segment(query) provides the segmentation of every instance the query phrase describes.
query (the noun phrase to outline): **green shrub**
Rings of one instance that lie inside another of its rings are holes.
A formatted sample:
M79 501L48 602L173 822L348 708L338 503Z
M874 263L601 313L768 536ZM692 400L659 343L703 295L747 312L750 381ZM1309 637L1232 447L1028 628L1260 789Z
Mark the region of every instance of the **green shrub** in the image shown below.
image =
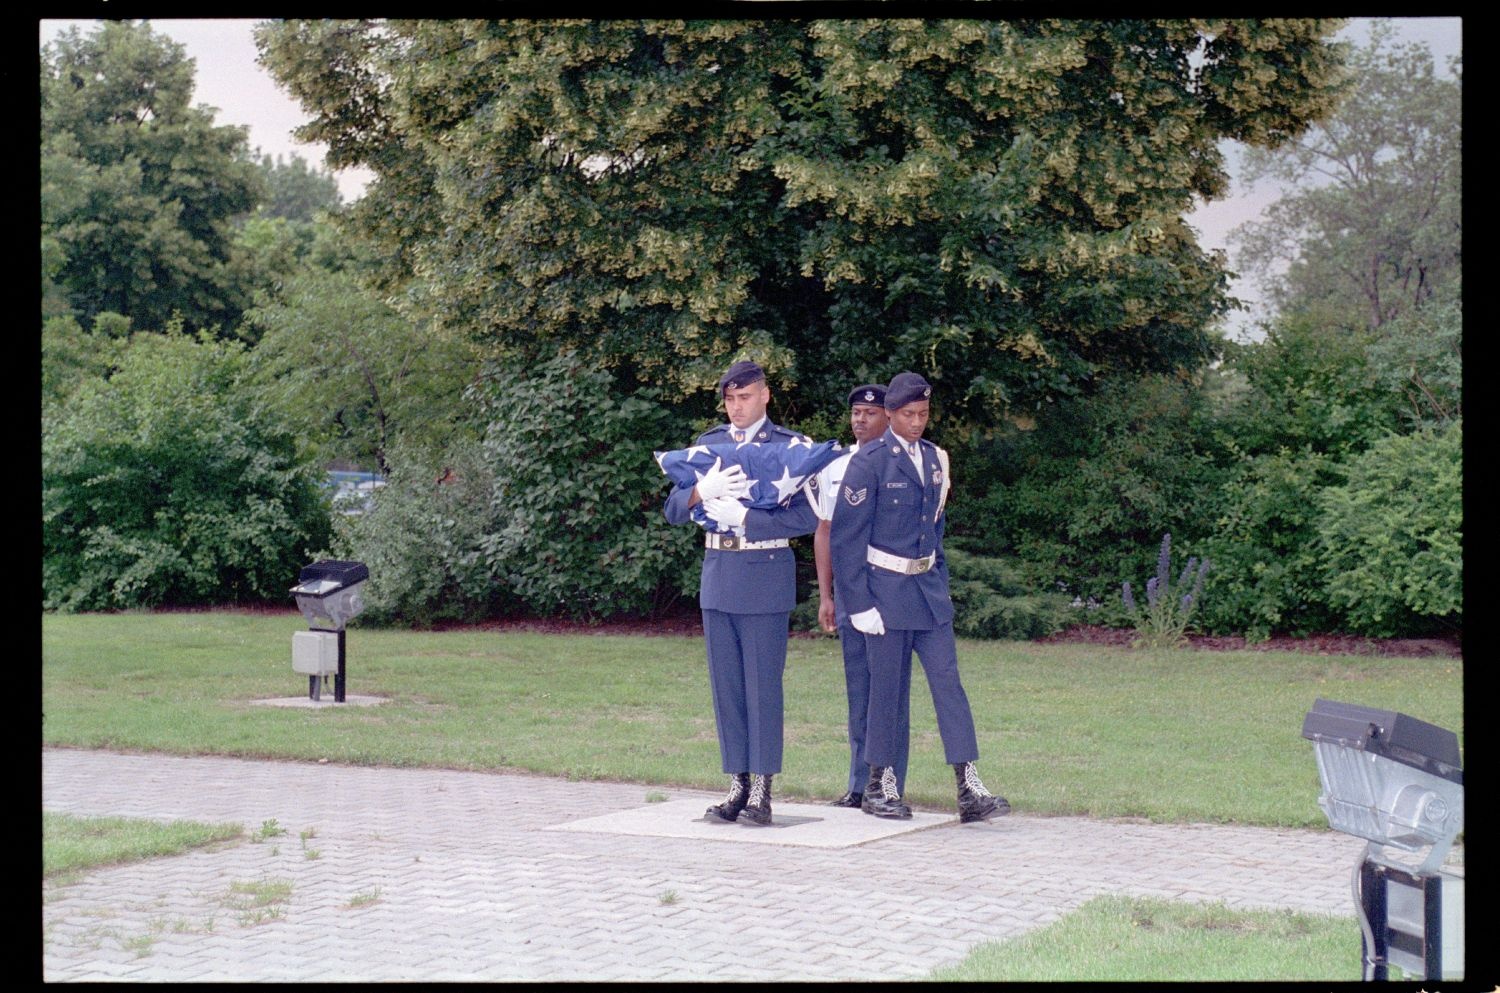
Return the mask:
M802 598L795 606L790 616L789 627L791 631L814 633L830 637L834 637L833 633L825 633L819 625L818 614L820 603L820 596L815 585L810 594Z
M495 616L526 614L590 619L660 613L697 588L701 546L687 530L669 527L661 511L668 485L651 452L679 446L692 436L648 391L622 396L609 373L568 354L525 369L496 366L468 397L489 424L482 442L453 444L442 457L403 452L370 511L341 525L345 553L371 567L368 605L362 619L376 623L424 626L442 620L474 621Z
M661 511L670 485L653 458L653 451L685 446L693 435L650 387L631 390L619 387L609 372L569 352L528 368L497 369L478 393L490 418L482 452L495 482L492 495L498 526L480 542L491 569L533 612L591 619L630 614L656 614L672 606L683 593L696 593L702 540L698 529L670 527Z
M86 332L72 315L49 317L43 323L41 337L42 346L41 365L42 400L44 408L54 408L65 401L70 393L81 383L107 377L113 372L114 365L127 346L128 320L108 311L96 316L92 332Z
M1424 633L1461 622L1463 596L1462 541L1462 420L1438 429L1385 438L1348 464L1346 484L1324 490L1319 496L1318 532L1329 599L1344 611L1355 630L1377 636Z
M951 502L948 548L1015 554L1044 581L1038 589L1059 588L1084 601L1117 601L1121 582L1151 566L1151 550L1163 532L1191 535L1224 472L1206 452L1212 447L1205 401L1195 384L1170 377L1153 376L1107 382L1092 397L1067 399L1044 411L1033 431L1011 430L954 455L955 492Z
M982 639L1030 640L1060 631L1075 619L1068 598L1062 594L1040 591L1019 560L970 554L958 549L945 550L955 614L954 629L957 636Z
M1243 633L1250 641L1264 640L1274 632L1304 634L1338 627L1338 618L1327 599L1317 543L1318 493L1339 481L1338 467L1328 456L1305 450L1299 452L1285 451L1242 458L1217 494L1215 503L1207 504L1194 547L1213 562L1213 595L1199 605L1198 626L1214 634Z
M456 444L441 456L398 450L391 455L395 464L385 486L377 491L371 508L362 515L339 519L341 556L364 562L371 570L362 622L423 627L445 620L476 622L504 613L516 603L482 549L483 538L500 527L498 513L491 499L495 478L476 441Z
M1076 620L1076 612L1064 594L1042 591L1018 559L982 556L947 548L945 554L949 570L950 588L955 610L954 627L956 636L992 640L1029 640L1043 637L1063 629ZM821 632L818 622L819 597L815 585L810 596L801 600L792 612L790 627L794 631Z
M43 419L43 609L106 610L173 604L216 604L255 601L287 602L287 590L315 550L325 548L330 532L328 505L317 490L320 473L300 456L292 432L256 402L244 383L247 358L242 345L180 335L137 334L117 356L118 366L109 379L88 378L74 387L65 406Z

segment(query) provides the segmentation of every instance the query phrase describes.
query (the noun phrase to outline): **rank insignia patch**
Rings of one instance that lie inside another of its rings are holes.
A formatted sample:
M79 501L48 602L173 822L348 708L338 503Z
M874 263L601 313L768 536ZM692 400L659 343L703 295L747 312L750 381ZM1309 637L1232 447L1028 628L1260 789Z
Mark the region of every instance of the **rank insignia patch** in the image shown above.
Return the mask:
M867 495L867 488L862 488L856 492L846 486L844 489L844 497L847 503L852 506L857 506L865 500Z

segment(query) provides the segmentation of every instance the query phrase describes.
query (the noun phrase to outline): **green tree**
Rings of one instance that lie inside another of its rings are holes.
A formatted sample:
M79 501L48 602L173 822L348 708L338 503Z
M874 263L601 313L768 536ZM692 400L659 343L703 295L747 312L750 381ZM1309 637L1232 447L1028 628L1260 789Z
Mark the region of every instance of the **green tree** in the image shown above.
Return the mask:
M511 21L281 22L256 29L264 63L313 116L300 138L328 143L332 166L367 165L378 177L350 217L383 246L407 305L526 364L571 350L630 384L655 383L704 403L721 369L735 356L758 358L791 392L790 416L837 404L850 383L918 366L940 386L948 415L982 423L1085 388L1099 370L1166 371L1203 364L1214 348L1204 328L1227 306L1223 258L1203 251L1181 219L1196 197L1216 197L1227 187L1217 143L1227 137L1264 145L1286 141L1328 108L1340 67L1324 21Z
M470 343L450 334L414 325L367 286L354 263L329 260L312 247L301 265L279 281L274 292L247 314L247 332L257 343L254 353L255 380L266 398L324 461L344 458L390 473L392 447L400 440L417 447L435 447L461 436L478 438L483 424L480 412L464 401L464 389L476 380L480 364Z
M289 161L283 161L282 156L261 155L259 161L267 192L266 197L258 210L261 215L293 221L311 222L319 211L329 212L337 210L343 203L335 176L326 169L313 167L298 154L293 153Z
M1283 311L1318 302L1375 327L1427 301L1461 279L1461 68L1457 58L1451 63L1452 79L1437 75L1426 44L1393 44L1390 24L1378 21L1367 45L1352 53L1349 93L1336 112L1296 140L1276 148L1253 148L1246 154L1244 176L1250 185L1267 177L1294 189L1267 209L1264 219L1243 225L1231 236L1247 269L1255 273L1277 307Z
M1305 450L1329 455L1341 462L1399 427L1401 398L1371 361L1371 350L1382 334L1325 308L1311 307L1284 314L1269 325L1263 342L1226 345L1226 365L1232 374L1243 376L1249 389L1219 409L1220 427L1234 439L1237 451L1250 455L1276 452L1282 449Z
M141 333L132 337L112 375L79 384L56 416L45 419L42 443L43 606L47 609L98 610L174 604L285 601L289 581L329 537L329 509L318 489L319 473L298 456L293 432L244 385L248 357L241 343L218 342L202 331L199 335Z
M73 313L84 327L105 310L129 317L137 328L162 329L178 314L187 329L232 328L249 298L231 261L232 219L255 208L261 189L256 167L247 155L245 128L214 126L212 108L190 105L194 65L180 46L140 23L108 20L87 36L71 28L43 47L40 69L41 137L41 233L45 299L52 314Z
M296 221L257 214L248 218L237 229L235 241L235 257L245 283L253 288L252 299L258 305L280 298L289 278L319 265L311 257L319 242L328 243L327 223ZM257 342L265 328L251 320L246 320L237 330L241 338L253 343ZM332 257L323 256L321 268L341 268L347 253L338 250Z
M1405 432L1440 426L1462 416L1462 347L1463 325L1461 302L1451 299L1406 312L1381 326L1379 337L1370 345L1369 358L1377 373L1377 382L1399 405L1398 416Z
M74 390L84 383L108 377L116 368L121 354L128 344L129 322L118 315L106 313L96 316L92 330L86 330L70 315L48 317L43 322L41 338L42 407L44 419L57 412Z

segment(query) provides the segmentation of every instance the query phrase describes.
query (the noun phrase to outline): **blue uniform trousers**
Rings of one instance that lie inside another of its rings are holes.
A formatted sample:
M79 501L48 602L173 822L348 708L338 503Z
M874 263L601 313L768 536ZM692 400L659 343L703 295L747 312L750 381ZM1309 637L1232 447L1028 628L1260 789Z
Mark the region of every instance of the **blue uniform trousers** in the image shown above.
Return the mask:
M702 609L713 707L717 725L723 773L734 774L745 772L768 775L781 772L783 725L783 679L788 639L789 613L744 614Z
M865 744L871 679L866 654L865 635L858 631L844 617L838 626L845 673L848 705L848 733L851 755L848 790L852 792L863 792L869 780L869 763L865 754ZM890 763L895 769L899 790L904 790L909 747L909 709L910 669L908 665L899 692L897 738L898 759Z
M912 654L914 650L922 664L932 697L948 765L978 760L977 738L968 700L959 677L953 629L950 621L930 630L888 630L884 635L865 635L871 683L865 751L869 764L888 767L905 758L906 727L909 722L909 694Z

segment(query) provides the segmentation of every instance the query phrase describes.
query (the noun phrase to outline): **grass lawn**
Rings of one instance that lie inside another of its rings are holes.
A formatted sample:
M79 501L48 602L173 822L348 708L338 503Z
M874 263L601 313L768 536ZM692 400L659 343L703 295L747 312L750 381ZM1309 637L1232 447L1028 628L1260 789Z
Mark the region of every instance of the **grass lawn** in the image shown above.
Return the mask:
M1352 982L1360 980L1359 927L1351 918L1283 912L1240 912L1217 906L1111 896L1097 898L1049 926L1017 940L982 945L960 964L935 971L929 978L936 981L1209 982Z
M90 869L180 853L196 848L240 838L245 833L241 824L209 824L191 821L163 823L139 819L116 817L85 817L43 812L42 819L43 877L64 882Z
M290 609L284 614L194 613L43 616L43 742L48 745L392 765L528 771L573 777L719 789L722 785L702 641L697 638L480 631L424 632L353 629L347 635L348 693L389 698L383 706L294 709L256 706L256 699L306 696L308 680L290 669L291 636L306 624ZM1462 661L1444 658L1409 659L1260 652L1137 651L1081 645L960 641L960 667L977 723L985 782L1022 813L1141 817L1156 820L1324 827L1316 765L1300 724L1316 697L1394 709L1462 733ZM785 765L776 794L787 799L829 799L843 791L848 759L842 662L834 639L793 639L785 681ZM920 666L914 666L909 800L920 808L950 810L954 793Z

